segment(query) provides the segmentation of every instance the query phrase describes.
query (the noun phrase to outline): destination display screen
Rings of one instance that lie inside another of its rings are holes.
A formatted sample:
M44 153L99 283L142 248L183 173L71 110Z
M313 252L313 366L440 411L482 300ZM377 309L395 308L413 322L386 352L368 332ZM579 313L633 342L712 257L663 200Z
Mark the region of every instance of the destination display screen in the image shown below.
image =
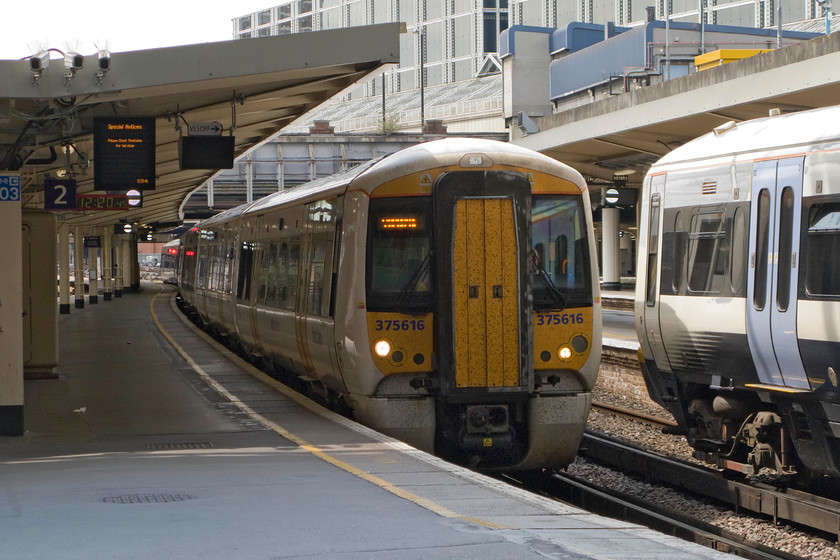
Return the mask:
M130 189L151 190L155 189L155 117L94 117L94 186L96 190L119 191L126 191Z

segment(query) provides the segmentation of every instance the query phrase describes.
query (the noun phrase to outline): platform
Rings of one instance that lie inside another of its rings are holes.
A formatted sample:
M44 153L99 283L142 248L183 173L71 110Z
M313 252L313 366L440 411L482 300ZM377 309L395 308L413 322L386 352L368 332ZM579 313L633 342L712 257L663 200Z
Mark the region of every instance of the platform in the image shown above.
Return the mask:
M664 559L670 560L723 558L727 555L628 523L607 519L506 485L495 480L448 463L358 425L304 399L213 344L180 317L174 306L172 289L145 283L142 291L60 316L60 378L26 382L26 434L21 438L0 437L0 557L17 559L130 558L272 559L287 558L350 559Z

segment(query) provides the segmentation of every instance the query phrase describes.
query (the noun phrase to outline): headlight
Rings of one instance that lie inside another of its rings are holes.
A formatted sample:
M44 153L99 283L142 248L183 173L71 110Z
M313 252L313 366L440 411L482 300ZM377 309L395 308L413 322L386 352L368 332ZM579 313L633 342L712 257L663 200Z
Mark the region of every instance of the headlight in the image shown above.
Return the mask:
M563 346L559 348L558 353L558 357L562 360L567 360L571 358L572 354L572 349L567 346Z
M390 343L386 340L382 339L375 342L374 347L374 351L377 356L384 358L388 356L391 351L391 347Z

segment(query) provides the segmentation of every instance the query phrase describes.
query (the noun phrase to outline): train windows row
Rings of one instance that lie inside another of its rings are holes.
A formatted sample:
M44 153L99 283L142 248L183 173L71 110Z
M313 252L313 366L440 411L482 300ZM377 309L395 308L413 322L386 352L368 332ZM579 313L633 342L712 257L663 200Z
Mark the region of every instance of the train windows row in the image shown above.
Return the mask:
M740 203L721 206L666 209L663 227L661 285L660 293L666 295L721 295L727 297L745 297L747 268L750 264L749 249L749 203ZM800 240L802 265L799 298L840 298L840 202L814 202L804 210L801 231L804 238ZM794 245L797 238L793 231L793 191L787 188L782 191L777 226L779 230L778 246L774 251L780 264L773 279L776 285L776 298L773 302L780 311L787 310L791 299L791 275L785 273L798 265L795 260L800 252ZM770 258L773 230L769 212L771 203L769 193L761 191L757 203L754 303L756 310L765 309L770 288L767 269ZM658 220L658 212L651 214L652 221Z

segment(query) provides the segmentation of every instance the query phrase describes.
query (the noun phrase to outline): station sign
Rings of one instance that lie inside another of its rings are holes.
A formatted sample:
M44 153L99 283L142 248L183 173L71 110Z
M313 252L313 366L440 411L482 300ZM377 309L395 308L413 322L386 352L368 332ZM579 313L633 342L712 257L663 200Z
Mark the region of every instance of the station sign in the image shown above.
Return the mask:
M86 248L101 248L101 236L85 236L83 239L83 246Z
M76 194L77 184L76 180L67 178L63 179L47 177L44 182L44 210L59 211L75 210L76 204Z
M151 190L155 189L155 176L156 126L154 117L94 117L94 190L119 191L126 191L130 189Z
M86 194L81 194L76 196L76 211L124 211L129 210L129 198L125 195L108 195Z
M212 121L210 122L205 122L193 123L188 125L188 134L191 136L221 136L223 129L223 127L221 123L217 121Z
M19 202L21 198L21 177L19 173L8 173L4 172L0 174L0 202Z

